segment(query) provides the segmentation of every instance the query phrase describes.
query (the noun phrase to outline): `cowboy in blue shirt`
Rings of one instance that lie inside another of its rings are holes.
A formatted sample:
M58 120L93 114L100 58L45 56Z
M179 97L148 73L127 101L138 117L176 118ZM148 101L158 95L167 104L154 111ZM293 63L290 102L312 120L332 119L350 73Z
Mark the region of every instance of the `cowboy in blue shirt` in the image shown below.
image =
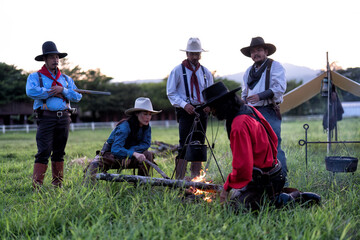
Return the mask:
M148 149L151 144L151 128L149 123L153 115L162 112L153 110L152 104L149 98L140 97L136 99L134 107L125 111L125 113L128 117L121 120L114 129L105 143L101 151L85 169L85 184L94 183L97 171L99 170L105 172L110 169L138 169L138 175L145 176L149 176L150 165L144 161L145 159L153 163L153 153L149 152Z
M82 95L74 90L77 89L74 83L73 79L61 73L58 67L60 57L63 58L68 54L58 52L56 45L52 41L47 41L42 45L43 54L35 57L35 61L44 61L45 63L39 71L29 75L26 84L26 93L30 98L34 99L33 109L37 112L37 125L38 125L36 138L38 151L35 156L35 160L33 176L33 186L36 190L42 185L47 167L49 157L51 156L52 178L52 184L57 187L61 187L63 179L63 171L65 148L68 137L71 113L70 112L70 101L77 102L81 101Z

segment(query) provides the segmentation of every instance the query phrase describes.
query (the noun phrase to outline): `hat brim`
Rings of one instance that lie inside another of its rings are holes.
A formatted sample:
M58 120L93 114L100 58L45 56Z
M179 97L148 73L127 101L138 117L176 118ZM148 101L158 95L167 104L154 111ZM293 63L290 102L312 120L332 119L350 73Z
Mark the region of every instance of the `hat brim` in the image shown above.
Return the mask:
M202 50L184 50L180 49L180 51L187 52L208 52L208 50L200 49Z
M227 96L231 95L232 94L233 94L238 91L241 90L241 87L239 87L230 91L225 94L218 96L209 100L209 101L200 107L204 108L211 105Z
M264 43L266 44L263 44L252 46L245 47L240 50L245 56L250 57L251 57L250 49L256 47L260 46L264 46L267 50L268 48L268 55L266 56L269 56L276 52L276 47L272 44L268 43Z
M69 54L65 53L54 52L50 52L48 53L36 56L35 59L37 61L44 61L44 56L51 54L56 54L58 55L60 59L65 57Z
M153 115L155 115L161 112L162 112L162 110L158 111L153 110L151 111L147 109L139 108L131 108L127 110L126 109L125 114L129 116L136 112L140 112L142 111L149 112Z

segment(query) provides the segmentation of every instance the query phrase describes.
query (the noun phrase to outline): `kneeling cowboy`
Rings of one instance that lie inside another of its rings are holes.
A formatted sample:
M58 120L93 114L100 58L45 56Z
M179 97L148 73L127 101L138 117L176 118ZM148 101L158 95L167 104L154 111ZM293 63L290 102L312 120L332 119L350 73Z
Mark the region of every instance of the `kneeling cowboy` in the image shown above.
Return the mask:
M84 171L85 173L85 183L94 182L98 170L105 172L110 169L138 169L138 175L145 176L149 176L149 172L150 166L143 161L146 159L151 162L153 162L153 153L149 152L148 149L151 144L151 128L149 125L152 115L162 112L153 110L152 104L149 98L139 97L141 98L136 99L134 108L130 108L124 112L130 117L121 120L114 129L105 143L101 151L97 153L97 155Z
M282 173L282 168L280 162L277 158L277 137L270 125L265 119L262 114L252 107L247 105L236 94L240 87L230 91L226 87L222 82L218 82L202 91L205 101L205 106L209 106L212 114L220 120L226 120L226 127L232 153L232 171L228 176L220 196L220 201L224 202L228 200L229 190L234 189L237 194L231 197L237 211L240 205L248 209L258 210L265 196L269 197L275 205L284 191L284 187L285 179ZM290 198L295 195L296 188L293 195L285 195ZM313 194L312 197L318 197Z

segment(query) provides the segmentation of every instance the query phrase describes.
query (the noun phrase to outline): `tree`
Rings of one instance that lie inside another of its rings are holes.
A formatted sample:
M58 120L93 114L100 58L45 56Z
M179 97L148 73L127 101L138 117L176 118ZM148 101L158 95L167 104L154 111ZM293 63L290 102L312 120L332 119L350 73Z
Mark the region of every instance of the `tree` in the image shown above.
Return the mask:
M61 60L60 58L61 71L62 73L67 75L73 79L76 82L85 78L85 72L81 70L81 69L77 64L75 67L71 68L70 64L67 59L68 58L62 58Z
M229 80L225 78L216 78L215 77L214 82L222 81L226 87L230 90L232 90L236 88L240 87L240 83L237 82L232 80ZM240 89L237 93L240 97L242 90L242 89Z
M154 109L162 109L163 111L172 110L173 110L173 108L170 102L167 97L166 90L166 83L167 79L164 79L162 82L158 83L149 83L141 84L140 87L143 96L149 97L151 99Z
M25 91L27 76L28 74L21 69L17 69L14 65L8 65L5 63L0 63L0 105L7 104L13 102L31 102L31 99L28 98Z

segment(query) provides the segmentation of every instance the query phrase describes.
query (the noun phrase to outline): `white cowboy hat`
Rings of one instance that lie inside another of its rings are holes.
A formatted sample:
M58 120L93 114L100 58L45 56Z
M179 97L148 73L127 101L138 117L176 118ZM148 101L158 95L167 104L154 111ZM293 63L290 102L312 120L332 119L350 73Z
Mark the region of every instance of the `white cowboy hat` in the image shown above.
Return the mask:
M180 51L191 52L207 52L206 50L202 49L200 40L197 38L190 38L188 41L186 50L181 50L180 48Z
M149 98L141 97L140 97L135 100L134 108L127 109L125 112L126 115L133 115L131 114L135 112L144 111L151 112L152 115L160 113L163 110L157 111L153 110L153 107L151 102Z

